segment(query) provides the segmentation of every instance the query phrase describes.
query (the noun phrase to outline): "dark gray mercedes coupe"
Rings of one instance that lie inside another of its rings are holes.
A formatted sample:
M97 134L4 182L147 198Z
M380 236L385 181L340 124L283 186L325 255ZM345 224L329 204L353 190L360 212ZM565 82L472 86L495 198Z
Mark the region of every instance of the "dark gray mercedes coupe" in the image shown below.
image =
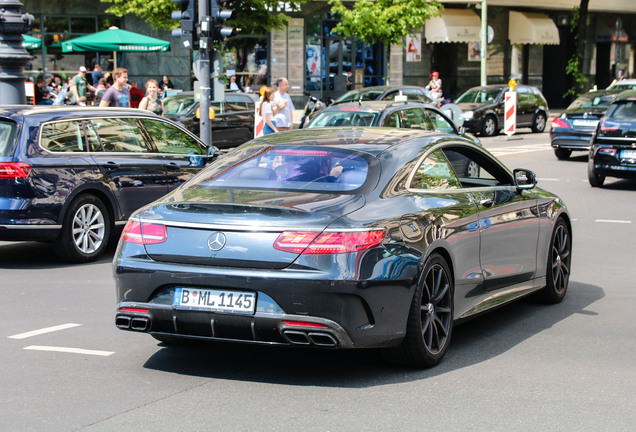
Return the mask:
M535 174L525 169L509 170L481 147L457 135L393 128L337 128L302 130L273 134L248 142L224 156L171 193L134 213L125 227L113 263L119 301L115 321L119 329L149 333L167 344L190 339L339 348L384 348L389 357L409 366L426 367L439 363L449 345L454 324L534 292L548 303L558 303L565 296L569 280L572 244L570 216L562 199L537 187Z

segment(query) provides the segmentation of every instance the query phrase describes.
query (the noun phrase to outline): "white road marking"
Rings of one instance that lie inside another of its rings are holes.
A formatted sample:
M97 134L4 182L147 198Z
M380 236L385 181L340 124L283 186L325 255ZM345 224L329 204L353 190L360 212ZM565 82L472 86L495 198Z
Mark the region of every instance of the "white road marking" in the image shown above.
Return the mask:
M555 182L561 181L561 179L555 178L541 178L543 177L536 179L539 181L557 181Z
M631 224L632 222L633 221L625 220L619 220L601 219L596 219L595 222L604 223L610 223L627 224Z
M82 324L68 323L56 326L41 329L23 333L10 336L7 338L16 339L22 339L48 333L80 326Z
M490 152L492 154L497 157L501 156L517 154L532 152L541 151L551 149L551 146L547 145L544 142L539 144L534 144L515 146L510 146L495 148L487 148Z
M89 350L77 348L64 347L44 346L33 345L23 348L26 350L32 350L43 351L68 353L89 355L102 356L109 356L115 353L113 352L107 351Z

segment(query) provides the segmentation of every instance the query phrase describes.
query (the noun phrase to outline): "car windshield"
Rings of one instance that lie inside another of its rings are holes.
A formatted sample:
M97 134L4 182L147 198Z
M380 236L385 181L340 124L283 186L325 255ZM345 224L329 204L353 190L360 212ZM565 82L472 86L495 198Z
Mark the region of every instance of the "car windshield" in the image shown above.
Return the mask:
M341 126L373 126L380 115L378 112L367 112L352 108L353 109L331 110L324 110L317 115L307 127L310 128Z
M616 96L616 94L597 94L595 95L591 94L587 94L578 98L573 102L571 104L567 109L581 109L592 108L607 109Z
M13 146L15 139L15 134L17 130L17 124L13 122L9 121L0 121L0 157L5 156L12 156Z
M385 92L381 90L374 90L362 89L360 90L354 90L347 93L342 96L335 101L335 103L340 103L356 101L371 101L376 100Z
M496 102L501 91L501 88L476 88L469 90L460 96L456 101L456 103L480 103L484 104L489 103L494 103Z
M191 110L196 103L195 99L193 95L186 95L180 96L178 95L176 96L169 97L164 100L164 114L176 116L180 115L184 115Z
M277 147L258 145L244 147L224 157L187 183L184 196L194 189L226 188L241 188L279 190L308 190L326 192L341 192L352 191L361 187L367 179L370 164L366 155L346 152L338 149L292 146Z

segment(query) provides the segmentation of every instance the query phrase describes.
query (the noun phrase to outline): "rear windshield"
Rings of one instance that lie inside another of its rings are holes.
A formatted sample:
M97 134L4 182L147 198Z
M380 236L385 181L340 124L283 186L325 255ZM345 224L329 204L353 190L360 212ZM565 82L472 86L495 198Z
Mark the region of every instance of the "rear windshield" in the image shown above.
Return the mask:
M460 96L456 101L456 103L494 103L496 102L501 91L501 88L491 88L487 89L473 89L469 90Z
M196 103L194 96L175 96L164 99L164 114L173 115L184 115L191 110Z
M332 192L341 192L352 191L361 187L367 179L371 164L368 155L346 152L339 149L319 148L303 146L286 146L282 147L262 146L248 146L227 155L192 179L187 185L189 189L196 188L252 188L278 190L304 190Z
M0 120L0 157L7 156L12 156L13 152L15 137L17 130L17 124L13 122Z
M594 95L587 94L580 97L575 100L567 109L586 109L584 108L592 109L596 108L601 109L607 109L616 96L616 94Z
M622 101L615 104L608 110L607 117L618 120L628 120L636 122L636 101Z
M320 112L307 127L310 128L340 126L374 126L376 120L379 116L379 113L375 112L364 112L354 109L350 110L342 109L344 110L333 111L329 110Z

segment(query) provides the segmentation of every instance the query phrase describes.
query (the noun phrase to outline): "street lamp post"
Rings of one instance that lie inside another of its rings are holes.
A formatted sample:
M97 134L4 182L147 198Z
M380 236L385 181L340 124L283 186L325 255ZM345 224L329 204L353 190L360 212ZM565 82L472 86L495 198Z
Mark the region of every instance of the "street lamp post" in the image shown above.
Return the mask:
M20 11L22 4L19 0L0 0L0 105L19 104L26 104L25 84L26 76L23 71L24 66L33 58L22 45L23 39L22 34L28 32L35 18L29 13L22 14Z

